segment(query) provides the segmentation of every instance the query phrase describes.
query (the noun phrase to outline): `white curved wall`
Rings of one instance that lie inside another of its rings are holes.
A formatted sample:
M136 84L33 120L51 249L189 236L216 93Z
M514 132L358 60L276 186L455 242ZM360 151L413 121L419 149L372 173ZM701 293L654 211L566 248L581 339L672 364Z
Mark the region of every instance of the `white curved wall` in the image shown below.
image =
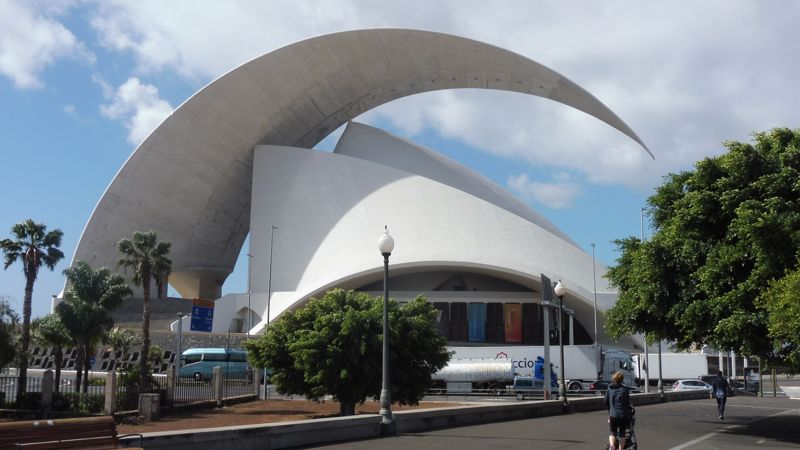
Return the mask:
M576 311L576 317L591 333L593 328L592 257L561 236L509 210L435 180L374 162L343 155L280 146L260 146L255 149L251 227L252 280L252 291L260 297L266 293L269 279L270 229L277 225L273 251L271 320L310 297L334 286L362 284L382 277L382 258L377 249L377 240L386 224L397 243L390 260L392 271L459 268L495 276L502 273L539 291L539 274L543 273L554 280L560 279L571 289L565 304ZM392 147L394 157L403 161L421 150L418 146L402 141ZM611 306L614 297L600 296L598 306L601 311ZM598 265L598 288L603 291L602 266Z

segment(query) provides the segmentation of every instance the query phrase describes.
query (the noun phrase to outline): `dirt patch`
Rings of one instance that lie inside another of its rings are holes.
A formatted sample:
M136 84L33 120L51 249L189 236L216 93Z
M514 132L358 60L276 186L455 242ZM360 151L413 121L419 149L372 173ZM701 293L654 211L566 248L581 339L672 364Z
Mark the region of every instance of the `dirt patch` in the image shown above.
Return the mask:
M226 407L163 416L159 421L139 424L121 424L117 426L119 434L180 430L269 423L339 416L339 403L330 401L322 402L316 402L305 400L260 400ZM426 409L460 405L456 403L422 402L416 406L405 406L393 405L391 410ZM379 402L370 402L356 406L356 414L377 414L380 408Z

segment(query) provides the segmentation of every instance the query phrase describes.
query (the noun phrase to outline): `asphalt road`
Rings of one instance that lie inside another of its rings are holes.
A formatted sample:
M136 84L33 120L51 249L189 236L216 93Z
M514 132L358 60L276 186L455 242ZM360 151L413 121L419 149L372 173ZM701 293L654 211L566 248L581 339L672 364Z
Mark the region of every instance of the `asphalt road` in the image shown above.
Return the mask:
M715 400L694 400L637 407L635 432L640 449L651 450L663 449L726 450L800 448L800 401L781 397L738 397L729 398L725 421L718 420ZM606 442L608 431L605 412L594 412L497 423L402 435L385 438L314 447L318 449L433 449L456 450L489 449L603 449Z

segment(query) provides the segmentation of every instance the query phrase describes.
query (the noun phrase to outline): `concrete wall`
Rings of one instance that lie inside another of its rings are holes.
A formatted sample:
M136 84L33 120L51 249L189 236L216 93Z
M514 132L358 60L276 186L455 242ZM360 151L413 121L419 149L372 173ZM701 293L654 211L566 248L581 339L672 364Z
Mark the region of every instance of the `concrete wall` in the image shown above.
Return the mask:
M244 448L277 449L380 437L382 433L380 415L359 415L355 416L280 423L166 432L144 433L143 447L149 449L187 450L201 448L205 450L231 450ZM395 412L396 426L395 433L423 432L429 430L573 413L604 410L603 399L599 397L570 399L569 407L565 409L559 400L482 405L468 405L459 407ZM666 392L663 401L677 401L708 398L708 393L703 391ZM634 394L631 399L634 406L658 403L662 401L659 394ZM123 439L127 445L134 445L139 439Z

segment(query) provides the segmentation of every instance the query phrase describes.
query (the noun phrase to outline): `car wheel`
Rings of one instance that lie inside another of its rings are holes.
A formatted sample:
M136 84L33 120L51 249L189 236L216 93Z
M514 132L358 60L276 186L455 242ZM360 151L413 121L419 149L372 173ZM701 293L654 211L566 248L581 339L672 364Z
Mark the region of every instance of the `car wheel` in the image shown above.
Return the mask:
M196 381L202 381L202 376L199 372L195 372L193 375L193 379Z
M580 393L582 390L582 384L579 382L570 382L568 386L568 390L573 393Z
M520 392L516 394L516 399L521 401L522 400L524 399L524 394Z

